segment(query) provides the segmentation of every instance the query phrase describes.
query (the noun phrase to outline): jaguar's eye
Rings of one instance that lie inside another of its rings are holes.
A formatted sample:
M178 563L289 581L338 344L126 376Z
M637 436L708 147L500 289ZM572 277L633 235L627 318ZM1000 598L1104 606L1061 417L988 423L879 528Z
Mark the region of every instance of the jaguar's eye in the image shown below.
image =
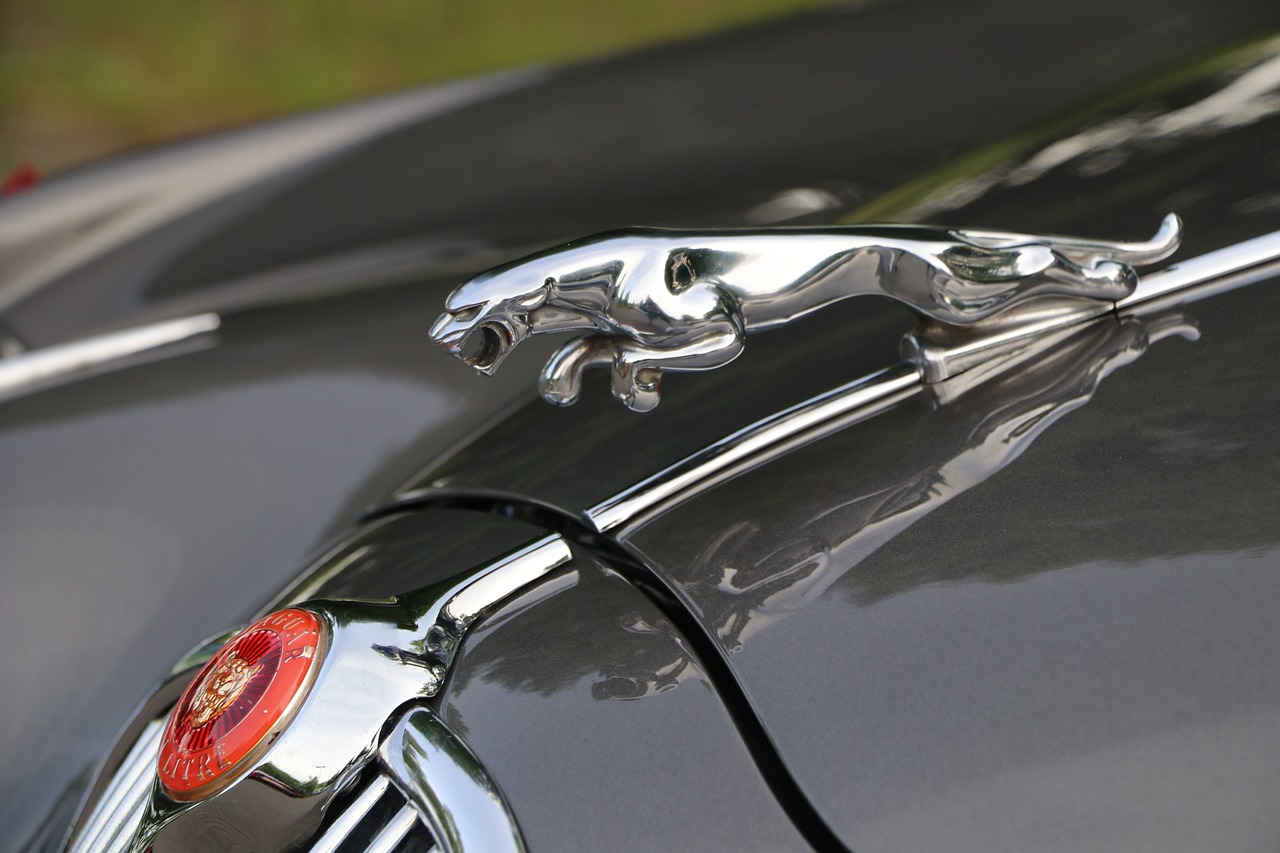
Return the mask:
M683 289L692 283L696 275L692 263L687 255L679 254L672 258L669 270L669 281L673 290Z
M467 322L476 318L479 315L482 305L475 305L455 310L451 312L455 321Z

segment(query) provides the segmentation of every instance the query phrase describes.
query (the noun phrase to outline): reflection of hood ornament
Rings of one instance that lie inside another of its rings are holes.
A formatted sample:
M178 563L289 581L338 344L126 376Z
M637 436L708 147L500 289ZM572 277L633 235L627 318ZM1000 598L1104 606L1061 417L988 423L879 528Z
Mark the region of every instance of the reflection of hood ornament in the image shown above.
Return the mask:
M582 372L593 365L610 367L613 395L637 412L657 406L662 371L703 371L724 365L741 353L747 333L779 326L819 308L855 295L878 294L899 300L928 319L947 326L971 326L1033 299L1071 297L1105 304L1132 294L1138 278L1133 268L1165 258L1179 246L1181 221L1170 213L1150 242L1112 243L1074 238L913 226L755 230L694 233L653 229L629 229L579 240L488 271L454 290L430 333L435 343L482 372L492 373L515 345L532 334L581 330L589 333L562 346L544 368L540 384L543 397L564 406L578 399Z
M1118 369L1136 361L1154 344L1173 336L1195 341L1200 334L1194 320L1170 310L1149 318L1130 316L1047 334L1020 360L1009 359L979 381L967 374L929 386L924 399L930 407L927 442L908 441L883 453L861 454L856 461L832 450L831 465L860 485L851 499L812 511L798 502L783 509L775 502L738 506L722 532L713 532L708 542L675 579L716 629L719 641L734 653L762 632L808 606L887 543L931 513L1009 466L1055 423L1090 402L1102 381ZM955 567L927 564L893 575L843 581L866 599L882 597L947 576ZM725 583L725 566L734 566L732 584Z

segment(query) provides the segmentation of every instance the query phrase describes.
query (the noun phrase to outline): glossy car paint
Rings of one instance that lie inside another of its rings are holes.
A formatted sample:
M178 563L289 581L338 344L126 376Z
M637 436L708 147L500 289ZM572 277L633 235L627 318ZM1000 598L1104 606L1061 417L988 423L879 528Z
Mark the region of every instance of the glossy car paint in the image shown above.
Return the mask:
M680 848L690 850L810 850L766 786L721 703L719 693L672 624L628 582L596 561L580 559L542 586L514 599L470 637L439 706L444 721L467 738L470 746L503 786L530 849L670 849L669 838L680 838Z
M7 489L0 522L6 576L0 627L6 653L0 747L11 759L0 782L0 846L17 846L42 825L55 838L81 780L144 692L187 647L251 614L328 542L422 466L421 487L447 477L442 493L502 490L576 514L607 493L749 421L890 361L908 315L890 306L840 306L828 317L765 336L723 374L671 382L659 411L639 418L599 394L564 412L532 404L510 421L525 442L500 442L503 426L444 466L429 463L531 397L538 350L516 355L487 383L427 347L424 331L449 288L476 271L540 245L619 225L741 225L783 220L834 221L984 145L1042 122L1064 139L1086 123L1074 109L1235 46L1277 19L1274 4L1077 4L1062 9L991 4L896 3L816 16L520 80L438 114L381 125L295 170L281 166L122 236L63 269L51 262L80 243L79 231L41 242L23 262L61 270L6 307L3 321L27 345L38 346L132 322L211 308L227 314L213 346L30 394L0 408L0 453ZM1274 126L1264 120L1166 150L1159 180L1150 180L1145 151L1119 171L1060 170L934 214L936 221L1116 236L1142 236L1181 189L1199 191L1171 207L1187 214L1190 253L1279 227L1264 197L1275 181ZM119 164L72 174L0 206L0 225L33 215L56 194L71 207L78 182L132 180ZM835 822L857 838L874 810L898 805L886 798ZM660 568L693 555L655 550L649 557ZM1155 351L1107 383L1148 370ZM478 535L469 560L497 553ZM127 164L143 173L163 152ZM565 701L586 718L599 704ZM809 786L834 770L810 767ZM1073 497L1101 488L1090 477ZM812 646L785 651L810 661ZM837 489L813 497L839 503ZM219 142L201 143L216 160Z
M1280 835L1272 803L1280 790L1280 683L1271 666L1279 653L1274 604L1280 591L1280 541L1274 432L1280 399L1271 389L1271 353L1280 309L1280 279L1193 305L1200 342L1169 338L1103 380L1088 404L1055 420L1013 463L955 495L965 463L947 468L948 458L1024 388L934 408L922 397L701 494L626 534L626 541L681 590L720 641L776 744L820 809L855 850L1063 848L1096 849L1255 849ZM1039 397L1017 428L1031 430L1047 404Z

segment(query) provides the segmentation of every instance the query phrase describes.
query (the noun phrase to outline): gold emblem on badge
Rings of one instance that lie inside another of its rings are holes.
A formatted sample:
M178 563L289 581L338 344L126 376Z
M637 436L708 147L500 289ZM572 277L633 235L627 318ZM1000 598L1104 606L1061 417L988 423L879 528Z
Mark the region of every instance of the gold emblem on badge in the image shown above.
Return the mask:
M255 665L233 654L228 656L206 675L198 688L190 706L189 721L192 728L201 728L222 714L235 703L253 678L261 669L261 664Z

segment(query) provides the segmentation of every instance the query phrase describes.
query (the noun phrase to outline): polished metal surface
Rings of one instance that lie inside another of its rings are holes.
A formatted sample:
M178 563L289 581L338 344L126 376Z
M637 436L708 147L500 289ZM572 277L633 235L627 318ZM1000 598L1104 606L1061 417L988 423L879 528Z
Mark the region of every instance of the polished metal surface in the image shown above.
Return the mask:
M366 849L366 853L392 853L405 838L418 822L418 815L413 806L406 804L400 809L372 840Z
M1037 336L1033 344L928 387L908 365L842 388L736 435L588 513L602 531L642 522L646 514L705 491L737 472L735 467L750 458L750 467L927 391L934 406L947 407L963 399L970 413L957 421L963 434L959 452L922 474L919 486L906 490L920 499L893 498L893 508L876 511L876 521L827 558L843 563L845 551L863 553L1005 466L1050 425L1088 400L1102 377L1137 357L1154 341L1172 334L1195 337L1195 326L1168 312L1143 318L1102 319ZM431 696L438 690L464 634L481 614L569 559L569 549L558 536L541 539L469 577L410 595L392 606L336 602L317 605L335 627L334 657L342 635L348 664L330 672L328 661L314 695L326 695L322 711L314 711L309 725L301 717L240 787L267 780L260 792L294 791L291 799L325 798L368 759L376 724L408 695ZM816 564L809 571L788 573L780 582L755 582L745 575L722 579L722 587L740 589L731 614L723 614L721 639L732 649L818 596L841 576ZM1161 288L1160 301L1222 290L1222 281L1248 282L1232 275L1275 259L1280 235L1272 235L1241 252L1223 251L1196 267L1202 274L1184 279L1183 289ZM170 807L147 815L152 834L136 836L163 851L201 843L183 830L182 814ZM326 762L332 775L316 776L318 744L333 753L347 751L348 759ZM279 844L303 831L284 818L270 830ZM253 802L232 797L219 806L253 814ZM286 798L270 808L281 819L291 802ZM1000 408L972 402L994 394ZM310 790L298 790L295 779L312 778ZM344 713L340 699L359 695ZM965 427L976 416L977 430ZM383 707L381 718L369 709ZM707 559L724 562L717 553Z
M311 689L290 723L261 757L251 761L214 797L189 803L175 802L158 791L150 797L142 823L135 828L135 847L160 851L214 851L239 845L251 849L276 850L290 847L313 835L328 804L371 758L381 727L400 705L416 696L430 676L420 668L404 665L376 651L376 647L407 646L424 633L413 629L412 615L396 605L351 605L333 601L310 606L330 631L330 644Z
M1112 302L1050 299L1021 308L1015 308L995 321L963 327L924 322L903 336L900 346L900 356L918 369L925 383L939 383L971 369L1017 352L1043 337L1108 313L1115 308Z
M1162 306L1170 304L1165 300L1171 298L1179 302L1202 298L1216 292L1215 283L1221 283L1227 288L1239 286L1233 275L1280 262L1280 231L1276 231L1179 262L1163 270L1142 277L1133 293L1118 302L1115 308L1122 313L1138 311L1154 302Z
M69 853L125 853L129 848L133 831L140 821L156 780L156 763L165 724L163 718L148 723L120 766L94 809L67 849Z
M740 355L746 334L779 326L838 301L860 295L882 295L901 301L928 319L949 325L971 325L1044 296L1111 302L1131 294L1138 280L1133 267L1157 262L1175 251L1181 240L1181 221L1170 213L1150 241L1117 244L1076 238L912 226L878 226L705 233L635 229L585 238L485 272L453 291L430 333L435 343L485 374L494 372L514 346L531 335L549 332L589 331L560 348L543 370L539 389L547 401L565 406L578 400L583 372L594 365L610 367L613 395L634 411L647 411L658 405L662 371L699 371L720 367Z
M226 642L240 632L246 626L242 624L220 632L196 645L175 663L170 669L169 674L171 678L187 673L193 672L206 663L219 651Z
M849 419L869 417L921 391L918 372L910 366L899 366L852 382L758 422L725 438L672 466L659 472L587 511L588 520L601 532L611 531L642 516L692 490L700 490L733 475L736 465L748 460L754 465L771 454L783 453L797 441L812 441L828 432L848 425Z
M217 314L207 313L157 323L22 352L0 360L0 402L26 392L103 370L132 357L195 338L216 331L222 322Z
M425 669L429 676L418 693L427 698L436 695L442 685L465 634L478 618L489 611L495 604L536 581L570 560L572 555L567 543L558 534L544 538L515 553L457 581L443 590L432 589L422 594L404 596L412 608L425 597L426 605L418 610L417 623L428 626L424 641L407 646L375 646L379 652Z
M382 744L378 753L383 766L429 827L437 846L447 853L523 853L525 846L515 819L500 790L465 744L428 709L418 708L408 712Z
M309 847L309 853L335 853L346 840L357 824L367 817L369 812L390 787L390 778L378 774Z
M1268 234L1192 258L1141 278L1133 293L1114 304L1052 301L1016 308L992 321L962 328L926 323L904 338L902 349L904 359L918 366L926 382L940 382L977 366L1014 356L1043 337L1113 311L1125 314L1148 312L1177 303L1203 298L1220 289L1241 286L1235 275L1280 261L1280 231Z
M379 851L403 850L407 853L429 853L438 849L425 822L413 804L404 797L385 772L376 772L353 799L339 808L335 816L332 809L328 819L332 821L311 844L305 847L306 853L375 853Z

